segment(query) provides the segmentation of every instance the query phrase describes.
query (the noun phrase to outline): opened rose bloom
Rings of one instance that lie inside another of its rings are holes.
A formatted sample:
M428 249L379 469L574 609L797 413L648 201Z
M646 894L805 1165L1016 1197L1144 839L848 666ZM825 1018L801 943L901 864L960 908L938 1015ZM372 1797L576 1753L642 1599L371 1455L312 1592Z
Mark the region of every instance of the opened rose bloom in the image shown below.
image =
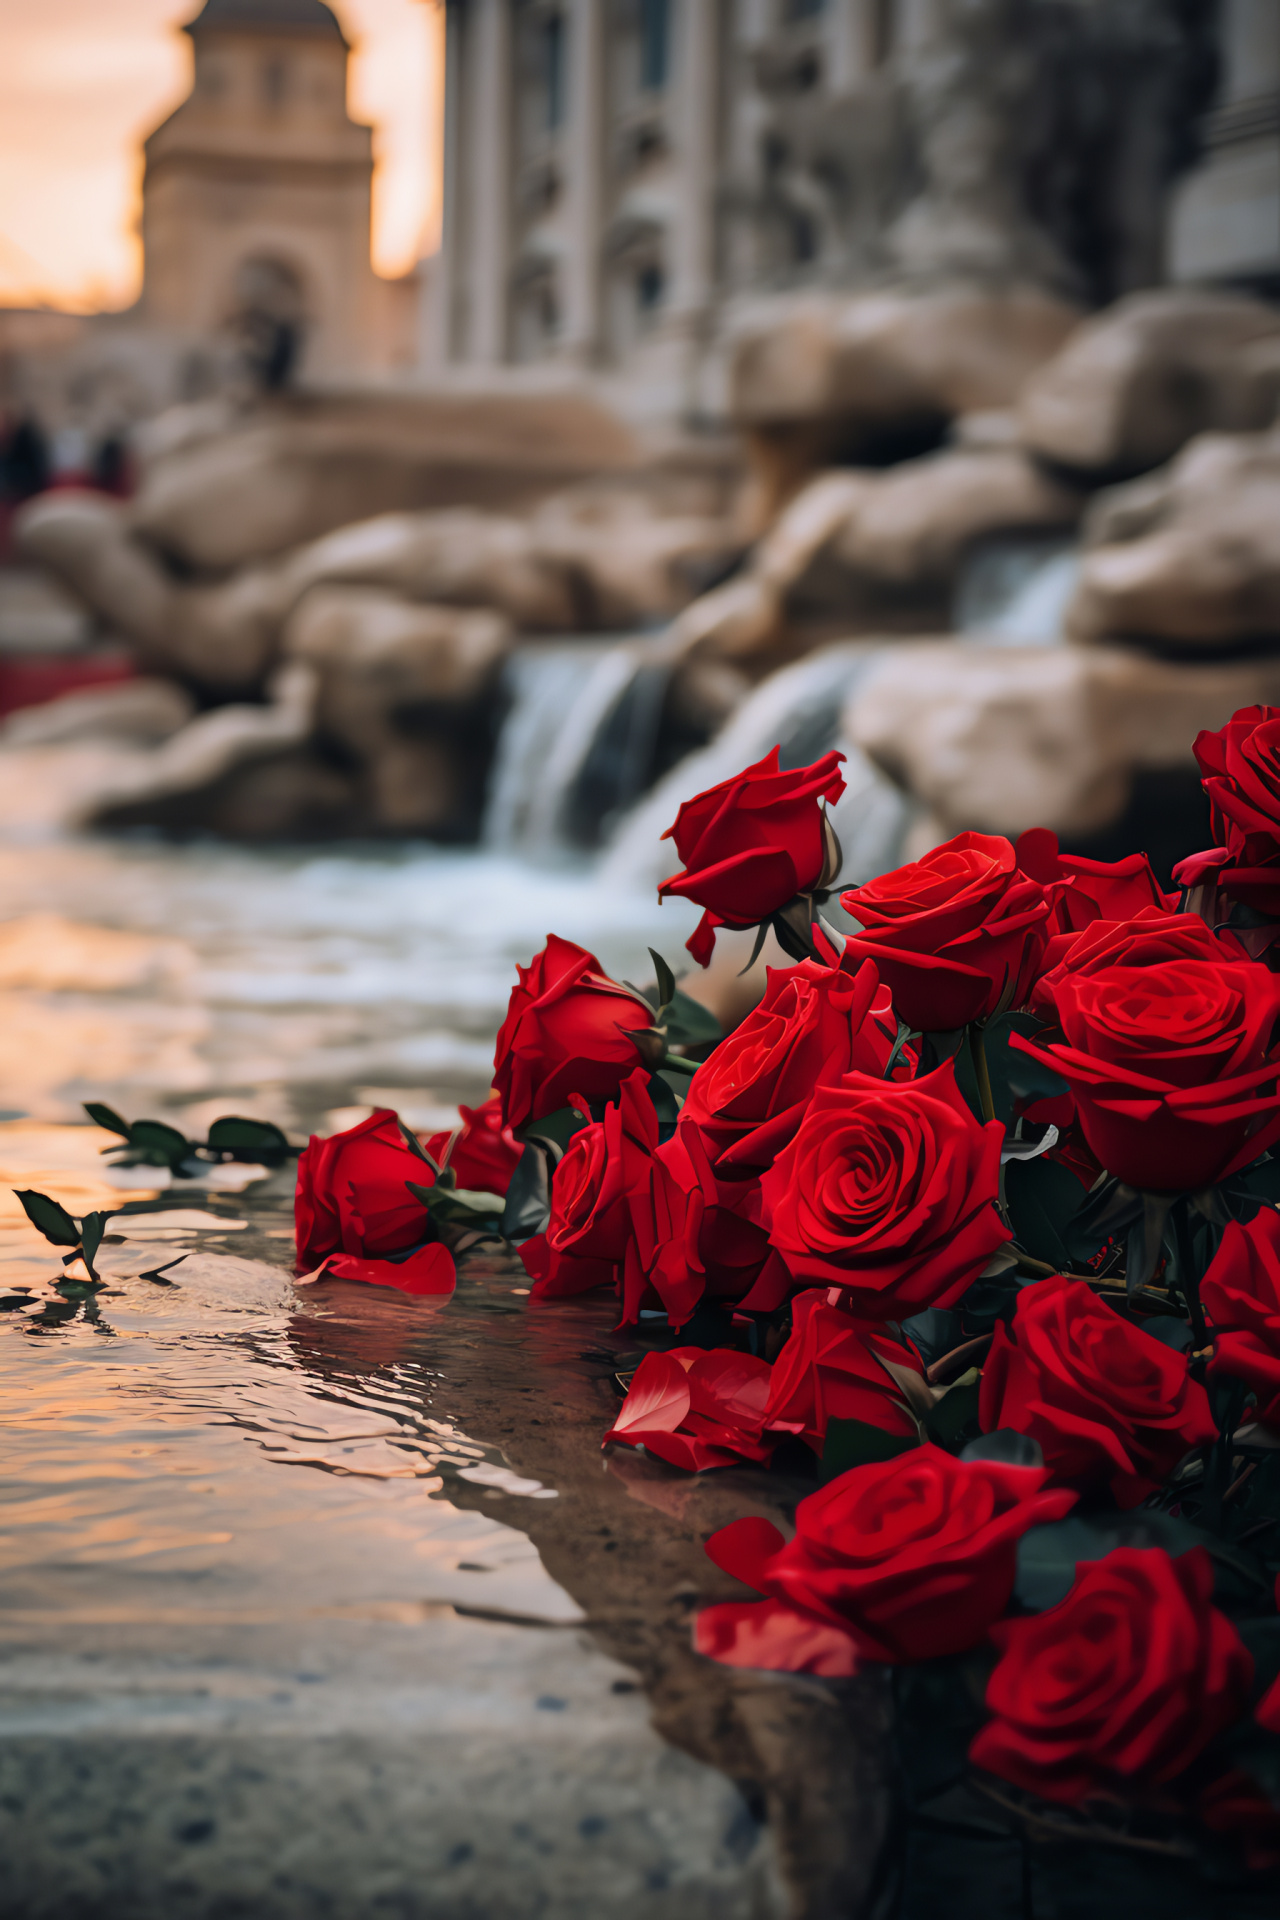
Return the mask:
M763 1603L729 1603L705 1609L697 1621L698 1649L729 1664L767 1664L787 1671L853 1672L861 1658L894 1662L936 1658L974 1646L1008 1605L1015 1577L1017 1541L1031 1527L1063 1516L1075 1502L1073 1492L1046 1488L1044 1471L986 1461L961 1462L934 1445L922 1445L885 1462L855 1467L802 1501L796 1511L796 1533L790 1541L764 1519L738 1520L711 1537L706 1550L716 1565L768 1597ZM816 1647L821 1665L806 1663ZM828 1630L814 1641L815 1626Z
M454 1261L446 1248L431 1241L431 1223L423 1202L409 1191L409 1182L431 1188L435 1177L426 1161L408 1145L394 1111L381 1108L350 1129L327 1138L313 1137L300 1158L294 1208L298 1270L313 1270L324 1261L335 1277L362 1280L411 1292L448 1292L454 1285Z
M1177 910L1178 896L1163 893L1146 854L1135 853L1113 863L1060 853L1057 836L1047 829L1035 828L1022 833L1015 844L1018 867L1051 891L1052 904L1049 924L1053 935L1078 933L1098 921L1125 921L1152 907L1170 915Z
M1194 917L1146 913L1120 927L1101 923L1077 936L1061 964L1039 984L1036 1007L1051 1007L1058 1026L1033 1042L1014 1034L1010 1045L1050 1066L1066 1081L1075 1100L1078 1123L1092 1152L1107 1171L1136 1189L1163 1192L1194 1190L1220 1181L1255 1160L1280 1134L1280 1110L1276 1097L1280 980L1246 957L1229 935L1215 934Z
M913 1440L918 1437L919 1417L911 1399L928 1404L920 1355L907 1339L887 1326L877 1327L855 1317L842 1304L839 1292L814 1289L797 1294L791 1302L792 1329L772 1368L764 1426L771 1434L794 1434L821 1455L830 1419L856 1420L891 1435Z
M1269 918L1280 918L1280 707L1255 706L1239 710L1222 729L1198 733L1193 746L1210 806L1211 831L1222 844L1182 863L1174 877L1190 888L1207 881Z
M1227 1225L1219 1248L1200 1284L1200 1299L1211 1324L1214 1349L1209 1372L1243 1381L1257 1397L1257 1418L1272 1427L1280 1427L1280 1214L1265 1206L1246 1225L1234 1220Z
M1081 1487L1104 1483L1120 1507L1130 1509L1158 1488L1189 1451L1214 1439L1217 1431L1206 1392L1190 1375L1187 1358L1128 1321L1093 1294L1085 1282L1056 1275L1022 1289L1012 1325L998 1324L981 1382L980 1421L984 1431L1008 1428L1037 1440L1053 1477Z
M906 1317L930 1306L947 1306L968 1288L1011 1234L996 1209L1003 1126L977 1122L959 1091L950 1061L920 1080L900 1083L851 1072L835 1087L817 1089L794 1140L762 1180L773 1242L798 1286L840 1287L851 1311L875 1320Z
M1039 883L1020 870L1013 845L1002 837L966 831L912 863L841 895L841 905L863 928L849 943L850 955L873 961L891 992L898 1018L916 1032L953 1030L1024 1003L1034 981L1049 930L1051 897Z
M606 1107L602 1121L589 1124L573 1135L557 1167L551 1189L551 1217L544 1232L525 1242L518 1251L527 1272L537 1283L531 1297L537 1301L576 1294L601 1285L619 1285L631 1230L630 1189L648 1180L648 1164L658 1144L658 1120L647 1090L648 1074L640 1068L621 1084L618 1101Z
M749 1204L758 1179L792 1138L817 1086L836 1082L851 1069L882 1075L890 1050L890 1038L875 1011L881 993L874 968L865 966L852 973L807 960L788 970L768 969L765 997L694 1073L680 1116L681 1133L698 1130L720 1197L725 1205Z
M664 838L672 838L684 869L660 883L659 898L669 894L691 900L705 909L697 930L687 943L690 954L703 966L709 964L718 927L745 928L767 920L798 896L831 884L838 867L838 852L821 803L838 801L846 785L838 769L845 756L833 750L807 768L781 770L777 746L763 760L683 804Z
M1177 1779L1213 1739L1246 1711L1254 1662L1231 1623L1211 1603L1213 1572L1209 1554L1200 1546L1173 1559L1160 1549L1121 1548L1078 1566L1073 1590L1060 1604L1032 1618L1003 1621L991 1630L1003 1653L986 1690L992 1718L970 1745L974 1764L1042 1797L1067 1803Z
M653 1045L655 1065L662 1042L637 1044L637 1036L653 1034L653 1012L633 993L608 978L594 955L552 934L529 968L517 967L518 980L496 1043L494 1083L501 1100L504 1124L515 1131L567 1105L575 1094L591 1103L614 1099L621 1083L645 1058L643 1045Z

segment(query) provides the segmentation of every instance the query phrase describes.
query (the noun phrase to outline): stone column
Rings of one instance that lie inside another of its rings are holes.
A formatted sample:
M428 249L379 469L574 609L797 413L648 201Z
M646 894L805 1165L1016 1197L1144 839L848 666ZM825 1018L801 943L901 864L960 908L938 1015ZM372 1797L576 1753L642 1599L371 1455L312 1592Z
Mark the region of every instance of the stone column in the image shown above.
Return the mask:
M438 253L425 264L430 276L420 318L419 357L423 367L439 369L462 354L462 343L457 339L459 294L463 284L466 238L462 220L463 192L460 131L464 66L465 0L447 0L445 16L441 213L441 233Z
M565 356L581 364L590 364L598 354L601 331L601 237L604 173L604 0L566 0L566 23L568 36L567 115L564 142L567 194L562 343Z
M512 72L510 0L471 0L474 22L468 50L470 126L466 130L467 145L470 306L467 359L485 365L501 364L507 357L510 256Z
M1280 3L1276 0L1226 0L1221 27L1224 82L1217 106L1203 126L1206 158L1181 184L1172 200L1169 236L1170 273L1176 281L1255 278L1271 283L1280 272Z
M676 43L674 136L678 179L678 206L672 241L670 315L688 327L694 329L711 306L714 289L714 213L718 138L717 59L718 0L677 0L678 37Z

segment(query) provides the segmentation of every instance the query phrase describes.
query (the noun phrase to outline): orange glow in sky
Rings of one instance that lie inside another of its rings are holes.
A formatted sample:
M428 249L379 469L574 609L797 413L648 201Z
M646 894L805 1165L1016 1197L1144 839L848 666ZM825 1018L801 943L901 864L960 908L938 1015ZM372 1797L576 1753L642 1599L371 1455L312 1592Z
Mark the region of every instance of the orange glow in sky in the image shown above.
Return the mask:
M80 310L128 306L140 291L141 259L137 237L142 138L185 96L190 84L190 44L178 28L200 10L197 0L0 0L0 305L50 304ZM374 264L384 275L402 274L436 237L439 213L439 182L434 158L440 76L440 12L429 0L330 0L355 48L350 104L354 117L375 125Z

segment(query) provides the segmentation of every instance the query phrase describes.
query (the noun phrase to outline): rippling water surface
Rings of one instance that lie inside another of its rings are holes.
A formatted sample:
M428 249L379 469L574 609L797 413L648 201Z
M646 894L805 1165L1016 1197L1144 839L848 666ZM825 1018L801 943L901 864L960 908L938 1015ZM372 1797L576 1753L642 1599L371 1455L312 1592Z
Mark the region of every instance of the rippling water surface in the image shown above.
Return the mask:
M416 1125L448 1125L458 1099L482 1098L516 959L526 960L550 929L594 947L608 968L636 976L651 942L674 952L690 927L685 910L601 893L586 875L544 874L497 859L417 850L296 854L84 842L0 848L0 1210L0 1602L6 1619L164 1620L460 1606L521 1617L573 1620L579 1612L517 1527L454 1504L449 1489L466 1482L518 1517L518 1500L556 1497L462 1428L432 1348L440 1313L518 1309L513 1278L496 1276L468 1306L332 1285L305 1294L292 1285L289 1178L234 1192L104 1168L101 1131L75 1122L83 1098L109 1099L131 1117L163 1114L194 1134L220 1111L250 1111L298 1131L342 1124L373 1102L394 1104ZM74 1211L129 1205L99 1263L109 1286L95 1298L69 1298L58 1256L26 1223L12 1189L49 1191Z

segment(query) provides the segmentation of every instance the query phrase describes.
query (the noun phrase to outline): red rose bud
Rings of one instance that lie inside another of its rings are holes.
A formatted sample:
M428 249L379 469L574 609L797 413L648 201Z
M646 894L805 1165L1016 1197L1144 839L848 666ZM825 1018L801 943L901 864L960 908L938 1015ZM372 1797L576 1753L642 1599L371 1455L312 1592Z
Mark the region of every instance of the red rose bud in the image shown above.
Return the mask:
M765 1361L726 1348L708 1351L694 1347L651 1353L641 1361L619 1414L603 1441L639 1447L672 1465L692 1471L749 1461L767 1461L773 1442L762 1436L762 1423L769 1391L770 1369Z
M853 1317L840 1303L840 1295L812 1289L795 1296L792 1302L792 1331L773 1365L764 1427L771 1434L793 1433L821 1455L830 1419L857 1420L889 1434L915 1440L920 1426L907 1395L913 1380L927 1397L921 1359L911 1343Z
M407 1145L396 1116L392 1110L380 1109L350 1129L325 1139L313 1136L300 1158L294 1205L298 1270L312 1270L328 1255L341 1253L361 1257L379 1257L409 1249L426 1239L430 1223L423 1203L407 1190L407 1181L430 1188L435 1179L428 1164Z
M818 1088L792 1144L783 1151L760 1184L771 1216L771 1238L798 1286L840 1287L849 1310L868 1319L905 1318L931 1306L946 1306L964 1293L1010 1236L996 1209L1003 1128L999 1122L978 1123L962 1097L950 1061L920 1080L901 1083L850 1072L836 1088Z
M1254 1663L1233 1627L1210 1603L1214 1577L1208 1553L1198 1547L1172 1560L1163 1550L1121 1547L1097 1561L1080 1563L1072 1591L1060 1604L1032 1618L1004 1621L991 1630L1003 1654L989 1681L986 1698L993 1717L972 1741L969 1758L978 1766L1046 1799L1077 1805L1096 1793L1107 1795L1171 1781L1246 1710Z
M1212 835L1223 844L1227 858L1215 881L1226 894L1251 906L1269 918L1280 918L1280 707L1256 706L1240 710L1218 732L1202 731L1192 745L1209 801Z
M1273 1047L1280 1013L1280 979L1246 957L1229 935L1214 935L1197 917L1147 912L1120 926L1101 922L1075 937L1060 963L1039 983L1035 1005L1055 1016L1063 1038L1047 1036L1035 1043L1013 1034L1009 1045L1047 1064L1066 1081L1075 1100L1077 1121L1092 1152L1107 1171L1135 1189L1162 1192L1188 1191L1217 1183L1255 1159L1280 1136L1280 1113L1274 1093L1280 1069Z
M1048 933L1051 898L1042 886L1019 869L1011 842L1001 837L966 831L914 862L841 895L841 905L864 929L846 944L851 957L873 960L890 991L898 1018L915 1031L949 1031L1024 1003L1037 973Z
M736 1650L744 1637L760 1663L791 1671L852 1672L861 1658L908 1663L960 1652L979 1642L1007 1606L1015 1579L1017 1542L1029 1528L1062 1517L1074 1503L1074 1493L1046 1488L1044 1471L985 1461L961 1462L930 1443L883 1462L853 1468L799 1503L792 1541L762 1519L739 1520L712 1536L706 1550L717 1566L769 1597L763 1604L710 1607L697 1618L697 1649L730 1664L745 1664ZM827 1629L816 1641L824 1666L805 1665L815 1628Z
M1159 886L1147 855L1138 852L1112 864L1059 852L1056 834L1038 827L1020 834L1014 852L1019 869L1052 892L1052 904L1049 925L1054 934L1079 932L1099 920L1123 922L1152 907L1170 915L1178 910L1178 897L1165 894Z
M790 970L768 969L765 997L694 1073L679 1117L682 1134L698 1130L719 1194L731 1206L791 1139L817 1086L835 1083L853 1068L879 1077L887 1062L892 1041L872 1012L879 988L875 968L864 966L852 974L806 960Z
M459 1188L505 1196L512 1176L522 1154L522 1145L502 1123L500 1099L495 1095L475 1110L463 1105L459 1107L461 1125L459 1133L440 1132L425 1141L427 1150L440 1165L448 1152L448 1164Z
M1215 1351L1208 1371L1243 1381L1257 1397L1256 1417L1267 1425L1280 1428L1280 1216L1271 1207L1263 1207L1247 1225L1232 1220L1226 1227L1221 1244L1200 1285L1201 1304L1211 1324Z
M1159 1487L1189 1451L1216 1438L1216 1428L1205 1390L1190 1376L1187 1358L1129 1322L1093 1294L1086 1283L1057 1275L1022 1289L1011 1329L999 1322L982 1377L979 1418L984 1432L1008 1428L1038 1440L1052 1476L1081 1487L1105 1484L1120 1507L1133 1508Z
M664 838L672 837L685 869L660 883L659 897L670 894L691 900L707 909L687 948L703 967L710 961L717 927L745 928L764 922L798 896L830 884L836 876L839 854L820 802L837 802L846 787L838 768L844 757L833 750L807 768L783 771L779 766L779 747L760 762L683 804Z
M641 1064L642 1052L636 1038L654 1034L653 1013L637 996L608 978L593 954L552 934L528 969L517 966L518 982L511 995L507 1015L496 1042L494 1079L505 1126L515 1131L567 1105L575 1094L590 1102L614 1099L623 1080Z
M650 1161L658 1143L658 1118L647 1090L648 1074L640 1068L621 1084L618 1102L607 1107L603 1120L574 1133L555 1171L551 1185L551 1216L545 1232L524 1243L518 1251L528 1274L537 1282L530 1297L535 1302L579 1293L600 1285L619 1285L631 1228L629 1197L632 1187L648 1183Z

